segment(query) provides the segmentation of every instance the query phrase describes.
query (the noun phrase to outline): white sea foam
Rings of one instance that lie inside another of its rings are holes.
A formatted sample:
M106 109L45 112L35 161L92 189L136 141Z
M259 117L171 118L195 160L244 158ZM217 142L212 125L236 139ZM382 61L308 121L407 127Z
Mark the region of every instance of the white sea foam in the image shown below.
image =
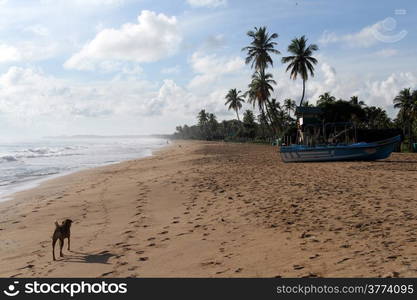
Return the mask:
M0 143L0 198L4 195L23 188L27 185L48 177L74 171L81 169L103 165L146 156L151 154L153 149L166 145L166 140L154 138L95 138L93 139L42 139L34 141L17 143Z

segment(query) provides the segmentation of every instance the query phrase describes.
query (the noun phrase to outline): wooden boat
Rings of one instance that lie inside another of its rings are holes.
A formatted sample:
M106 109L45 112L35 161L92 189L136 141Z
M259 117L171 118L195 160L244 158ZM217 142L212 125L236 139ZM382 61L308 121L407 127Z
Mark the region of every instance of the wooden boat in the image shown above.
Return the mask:
M391 138L376 142L367 143L365 142L349 144L329 145L319 145L315 146L297 145L281 146L280 149L281 157L284 162L312 162L335 161L368 160L367 161L383 159L389 157L394 150L396 144L401 141L401 137L399 135Z
M320 116L322 113L321 109L317 107L302 107L298 106L296 111L297 119L297 134L294 144L283 145L279 148L283 162L310 162L360 160L375 160L387 158L394 150L396 146L401 140L401 136L397 135L374 142L365 141L367 139L358 140L356 125L350 122L322 123Z

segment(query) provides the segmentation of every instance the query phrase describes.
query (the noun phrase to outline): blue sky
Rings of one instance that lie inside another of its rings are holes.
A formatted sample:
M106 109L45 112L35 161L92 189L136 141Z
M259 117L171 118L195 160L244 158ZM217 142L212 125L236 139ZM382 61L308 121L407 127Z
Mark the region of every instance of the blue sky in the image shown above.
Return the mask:
M357 95L368 104L383 106L393 116L392 99L403 87L417 88L417 4L413 1L334 1L294 0L272 1L198 0L154 1L116 0L43 0L35 1L0 0L0 136L5 137L16 137L70 134L118 134L171 133L177 124L194 123L196 113L203 108L216 113L219 120L235 116L224 107L224 96L229 88L246 89L252 71L244 63L244 54L240 49L249 43L246 32L256 26L267 26L269 31L279 33L277 49L283 54L274 58L275 62L272 72L277 82L274 97L280 100L290 97L298 101L301 94L301 82L291 80L280 62L291 39L305 34L310 42L318 44L316 76L307 82L307 99L314 103L318 96L327 91L342 99Z

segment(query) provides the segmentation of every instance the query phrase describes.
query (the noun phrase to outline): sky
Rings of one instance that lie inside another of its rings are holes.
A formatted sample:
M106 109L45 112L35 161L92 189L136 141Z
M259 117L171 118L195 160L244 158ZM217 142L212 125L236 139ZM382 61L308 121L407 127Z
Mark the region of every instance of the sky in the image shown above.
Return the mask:
M309 42L318 45L316 73L307 83L306 100L314 104L319 95L328 92L337 97L347 99L355 95L370 105L383 106L392 117L396 114L391 101L402 88L417 88L417 3L412 1L266 0L253 1L239 0L174 0L168 1L126 0L0 0L0 137L39 137L49 135L97 134L102 135L172 133L177 125L194 124L199 110L205 109L216 114L219 121L234 118L235 113L226 109L224 96L230 88L246 91L252 71L244 62L245 53L240 50L251 42L246 32L256 27L267 26L269 33L278 33L277 48L282 54L273 56L274 66L269 69L277 82L273 97L281 101L289 97L299 102L302 90L301 80L290 80L280 59L287 54L287 46L293 38L305 35ZM243 109L252 108L247 103Z

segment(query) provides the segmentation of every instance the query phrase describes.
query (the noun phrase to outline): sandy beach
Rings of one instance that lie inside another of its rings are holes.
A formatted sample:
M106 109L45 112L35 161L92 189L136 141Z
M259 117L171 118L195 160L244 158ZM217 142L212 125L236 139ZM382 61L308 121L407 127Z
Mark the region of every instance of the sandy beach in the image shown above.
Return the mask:
M33 189L17 193L12 200L0 203L0 277L229 277L385 277L390 276L417 277L417 205L417 155L395 153L387 160L375 162L347 162L283 164L275 147L262 145L179 141L150 157L83 171L48 181ZM64 250L65 257L52 261L51 240L55 219L60 221L66 218L73 219L71 251Z

